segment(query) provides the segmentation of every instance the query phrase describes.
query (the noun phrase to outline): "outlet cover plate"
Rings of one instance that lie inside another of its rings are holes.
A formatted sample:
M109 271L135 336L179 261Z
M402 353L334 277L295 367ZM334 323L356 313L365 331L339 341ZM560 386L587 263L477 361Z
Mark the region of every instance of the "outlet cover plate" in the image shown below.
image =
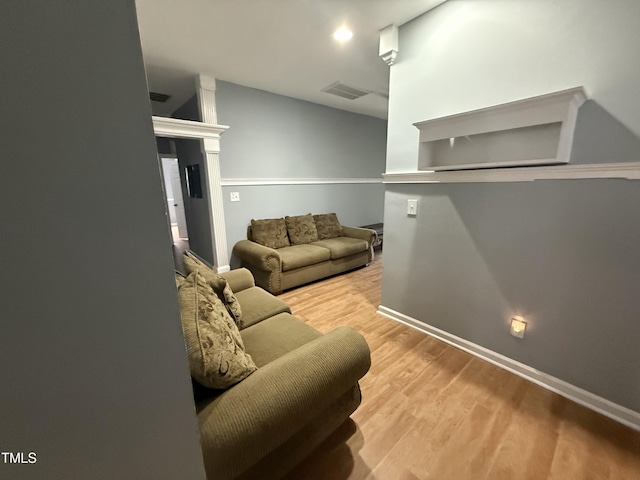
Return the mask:
M416 199L408 199L407 202L407 215L412 216L417 216L418 206L418 200Z

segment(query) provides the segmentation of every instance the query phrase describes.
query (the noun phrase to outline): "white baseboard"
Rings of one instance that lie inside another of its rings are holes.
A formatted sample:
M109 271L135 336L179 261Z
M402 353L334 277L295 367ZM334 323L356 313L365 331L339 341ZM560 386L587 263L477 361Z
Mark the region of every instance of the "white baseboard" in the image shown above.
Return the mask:
M528 380L536 384L617 421L635 430L640 431L640 413L619 405L592 393L559 379L476 344L456 336L384 306L380 305L377 313L422 332L455 347Z
M222 265L224 266L217 267L217 273L221 274L222 273L228 272L231 270L229 265Z

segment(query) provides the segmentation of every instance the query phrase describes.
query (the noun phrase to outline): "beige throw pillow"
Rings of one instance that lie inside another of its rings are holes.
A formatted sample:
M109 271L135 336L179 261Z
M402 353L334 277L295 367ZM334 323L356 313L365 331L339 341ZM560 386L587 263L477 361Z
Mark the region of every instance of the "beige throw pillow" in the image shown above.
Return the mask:
M210 268L205 264L191 252L187 250L184 252L183 259L184 268L188 275L197 270L202 275L223 303L240 329L244 327L242 319L242 313L240 304L227 283L226 279Z
M313 215L317 230L319 240L330 239L343 236L343 229L337 218L336 213L329 213L327 214Z
M287 229L290 240L293 245L307 244L318 240L318 235L314 219L310 213L306 215L294 216L286 216L285 219Z
M290 242L287 233L287 227L283 218L273 219L251 220L251 233L253 241L262 245L275 249L290 246Z
M175 279L176 287L179 288L182 284L184 281L186 277L181 273L177 271L175 271Z
M195 270L187 277L178 290L182 326L188 353L191 376L203 386L216 389L226 389L239 382L258 369L250 356L246 353L239 331L221 301L203 277Z

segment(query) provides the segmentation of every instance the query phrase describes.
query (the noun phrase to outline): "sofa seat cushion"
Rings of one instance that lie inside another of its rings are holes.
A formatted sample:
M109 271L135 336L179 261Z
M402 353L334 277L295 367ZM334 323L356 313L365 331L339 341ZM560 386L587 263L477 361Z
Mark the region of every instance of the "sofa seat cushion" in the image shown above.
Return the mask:
M241 331L242 338L247 352L259 368L317 338L322 336L321 333L295 317L287 313L282 313L267 319Z
M241 322L244 328L248 327L280 313L291 312L289 305L261 288L255 286L240 291L235 294L242 308L242 317Z
M335 238L316 241L311 244L313 246L322 247L330 251L330 257L332 260L348 256L353 254L362 252L368 250L368 243L364 240L348 237L339 237Z
M331 259L331 254L329 250L321 246L311 245L306 244L304 245L295 245L278 249L282 262L282 270L287 271L314 264L320 263Z

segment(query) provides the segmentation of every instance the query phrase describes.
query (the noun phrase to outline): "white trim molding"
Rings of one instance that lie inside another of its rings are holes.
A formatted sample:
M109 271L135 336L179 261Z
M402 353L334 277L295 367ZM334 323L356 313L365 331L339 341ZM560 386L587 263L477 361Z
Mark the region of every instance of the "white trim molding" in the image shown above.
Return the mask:
M633 180L640 180L640 161L603 164L590 164L534 167L484 169L472 170L440 171L421 171L397 173L383 173L383 183L388 184L433 183L472 183L495 182L528 182L538 180L544 180L610 178Z
M382 177L378 178L227 178L221 180L222 186L256 186L279 185L314 185L337 184L382 184Z
M410 327L455 347L536 384L617 421L634 429L640 431L640 413L631 410L571 384L481 346L422 322L387 307L380 305L377 312L381 315Z
M220 135L229 128L228 126L165 117L152 116L154 131L156 136L175 138L200 139L219 139Z

